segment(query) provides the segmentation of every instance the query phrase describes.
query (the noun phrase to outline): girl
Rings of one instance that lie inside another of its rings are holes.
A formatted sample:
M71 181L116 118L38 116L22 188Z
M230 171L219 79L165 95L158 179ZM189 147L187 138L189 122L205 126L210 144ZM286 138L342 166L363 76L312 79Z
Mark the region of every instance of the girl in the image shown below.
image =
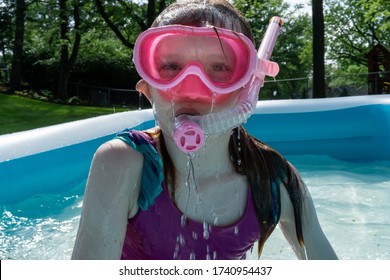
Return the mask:
M137 90L143 93L151 102L158 126L146 132L130 130L119 133L115 139L104 144L97 150L92 163L85 193L81 218L72 259L243 259L257 240L259 257L264 244L278 223L299 259L337 259L336 254L321 230L309 192L294 167L273 149L250 135L241 125L253 111L262 77L257 69L260 61L269 68L268 73L272 73L273 63L257 58L249 25L233 6L222 0L183 0L172 4L161 13L150 29L141 34L137 40L134 52L134 62L139 73L143 79L137 85Z

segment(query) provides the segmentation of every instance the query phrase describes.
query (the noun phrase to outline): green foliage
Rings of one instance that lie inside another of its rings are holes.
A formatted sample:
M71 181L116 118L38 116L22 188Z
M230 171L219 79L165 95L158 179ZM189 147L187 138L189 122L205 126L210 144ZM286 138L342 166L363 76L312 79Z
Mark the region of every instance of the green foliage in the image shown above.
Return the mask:
M80 47L76 63L71 72L69 77L70 81L87 84L103 86L127 88L133 88L138 79L138 75L134 75L131 59L132 55L132 51L125 47L121 43L112 31L108 28L103 20L97 12L93 1L78 1L82 4L81 9L82 24L80 28L82 33ZM44 2L34 2L29 8L27 17L23 64L23 77L30 87L37 89L42 88L48 88L54 91L56 90L60 60L60 48L61 44L70 44L75 34L75 29L69 34L70 40L60 40L59 35L58 9L56 1L51 0ZM123 11L119 14L123 15Z
M360 0L359 3L364 10L364 18L366 23L373 23L380 33L387 34L387 42L389 39L388 35L390 31L390 4L389 0Z
M276 15L281 17L283 21L281 31L272 55L271 59L279 64L280 70L276 80L283 80L300 77L307 77L311 71L312 60L311 39L311 18L306 14L300 12L302 6L290 7L281 0L264 1L250 0L252 1L241 0L237 0L233 2L238 7L249 22L252 28L256 42L260 42L264 34L270 18ZM260 95L260 99L299 98L306 97L307 87L307 80L298 80L296 81L280 82L276 83L268 82L262 89Z
M80 105L84 103L80 98L76 96L71 96L73 97L68 98L66 102L67 104L72 105Z
M352 65L348 65L350 66L346 69L342 71L338 70L332 71L333 72L332 76L329 77L330 83L329 81L329 86L333 87L345 85L353 86L358 87L367 87L367 68L364 66Z
M78 58L76 62L75 68L70 79L83 83L118 88L135 88L135 83L139 80L139 76L135 74L135 69L133 69L132 58L132 50L125 47L111 32L107 31L103 34L100 31L92 30L83 36Z
M7 45L10 45L13 37L13 31L12 25L13 19L15 15L14 6L14 1L6 0L2 0L0 4L0 46L2 42L3 43Z
M32 90L22 90L20 91L14 91L14 94L20 96L26 97L37 100L42 101L55 101L54 98L54 96L52 92L48 90L40 90L36 91Z
M388 0L330 0L325 2L325 7L324 11L325 15L326 39L327 51L327 59L337 63L340 68L345 70L351 65L360 65L367 66L367 60L366 55L370 49L378 43L390 46L390 32ZM387 9L384 3L387 2Z
M260 1L256 0L236 0L232 3L240 10L251 26L253 34L255 38L255 42L261 42L261 40L268 24L268 22L272 16L280 16L284 19L288 5L281 0Z

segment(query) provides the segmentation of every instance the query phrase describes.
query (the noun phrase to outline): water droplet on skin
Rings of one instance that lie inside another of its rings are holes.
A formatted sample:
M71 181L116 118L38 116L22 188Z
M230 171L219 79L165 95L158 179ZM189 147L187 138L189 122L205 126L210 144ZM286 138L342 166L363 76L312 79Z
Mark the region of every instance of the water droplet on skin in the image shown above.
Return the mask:
M200 205L202 202L201 196L198 194L197 195L197 202L196 200L197 205Z
M220 181L220 173L221 172L217 171L216 176L216 180L219 181Z
M203 233L203 238L206 240L210 239L209 238L209 234L208 230L204 230Z
M213 222L215 226L218 225L218 217L215 217L214 222Z
M216 99L217 93L213 93L212 100L211 108L210 111L210 115L213 111Z
M195 260L196 258L196 256L194 252L191 252L190 256L190 260Z
M213 260L216 260L217 258L217 253L215 250L213 253Z
M234 198L234 202L238 204L239 198L239 189L236 189L235 191Z
M193 231L192 234L193 239L196 240L198 239L198 234L197 233Z
M178 236L176 241L175 250L174 252L173 259L177 259L178 258L179 248L179 236Z
M234 235L237 236L238 236L239 230L237 226L234 228Z
M173 122L177 121L176 120L175 112L175 108L174 104L175 106L173 99L171 101L172 116L171 114L172 123Z
M242 164L242 160L240 159L239 160L238 158L237 163L239 166Z
M209 227L207 223L205 222L203 222L203 237L205 240L209 239Z
M187 216L183 215L181 217L181 227L184 228L186 224L186 217Z
M173 256L173 259L177 259L178 255L178 251L176 251L176 248Z
M179 240L181 246L185 246L185 239L183 235L181 234L180 233Z

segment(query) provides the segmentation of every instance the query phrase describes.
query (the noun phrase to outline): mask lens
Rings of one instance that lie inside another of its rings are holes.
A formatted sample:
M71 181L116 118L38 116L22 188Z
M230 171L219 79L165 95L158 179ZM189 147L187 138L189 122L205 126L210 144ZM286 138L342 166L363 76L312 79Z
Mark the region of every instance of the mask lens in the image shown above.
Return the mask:
M155 66L156 68L154 78L165 81L170 81L175 79L190 65L197 65L200 69L202 73L206 75L207 79L214 83L232 83L233 73L236 68L236 64L237 60L234 52L230 46L224 41L217 38L208 38L185 36L168 36L161 40L156 49L154 55Z
M229 31L222 32L220 29L192 27L187 27L176 30L172 27L165 27L165 29L161 28L160 32L151 33L149 36L145 35L140 42L137 41L135 50L139 49L138 54L139 58L135 57L135 64L139 63L137 69L141 76L148 82L158 88L166 88L177 85L187 76L191 74L199 76L204 83L215 92L222 90L224 94L229 90L236 90L235 85L252 74L255 63L250 63L253 59L254 48L250 41L242 35Z

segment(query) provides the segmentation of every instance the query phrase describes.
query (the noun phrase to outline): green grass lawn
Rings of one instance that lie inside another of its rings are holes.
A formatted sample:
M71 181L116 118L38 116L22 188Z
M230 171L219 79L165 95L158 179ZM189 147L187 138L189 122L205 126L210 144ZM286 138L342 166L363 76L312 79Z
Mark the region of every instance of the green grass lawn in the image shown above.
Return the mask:
M89 118L102 115L110 114L114 112L114 108L107 108L83 106L65 105L39 101L20 96L0 93L0 135L9 133L22 131L66 122ZM115 111L125 111L129 109L116 108Z

